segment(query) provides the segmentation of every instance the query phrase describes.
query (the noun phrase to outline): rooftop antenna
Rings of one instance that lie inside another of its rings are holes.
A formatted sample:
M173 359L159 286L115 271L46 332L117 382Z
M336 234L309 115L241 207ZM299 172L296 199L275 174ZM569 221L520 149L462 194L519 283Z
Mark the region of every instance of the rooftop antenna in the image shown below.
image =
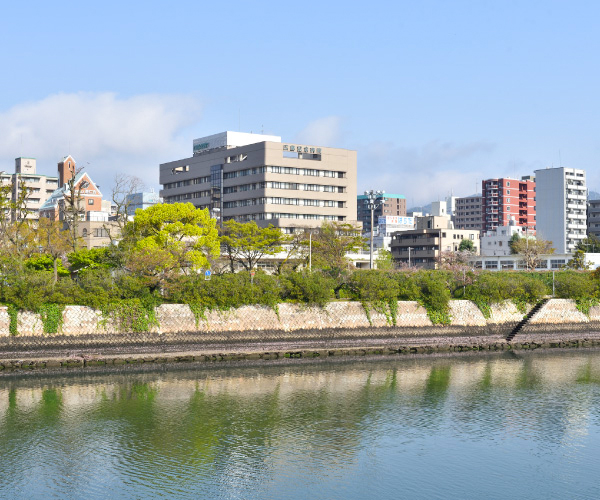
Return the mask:
M261 125L262 129L261 127L261 134L264 135L264 125Z

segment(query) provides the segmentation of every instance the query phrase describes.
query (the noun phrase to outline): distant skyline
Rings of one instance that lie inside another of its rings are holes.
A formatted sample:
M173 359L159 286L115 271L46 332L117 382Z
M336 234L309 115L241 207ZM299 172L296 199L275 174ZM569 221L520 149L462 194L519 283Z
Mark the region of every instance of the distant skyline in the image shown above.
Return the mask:
M4 5L0 23L2 79L0 86L0 170L12 171L15 156L36 157L40 173L53 174L60 158L71 153L108 195L115 172L124 172L141 177L151 187L158 189L158 164L192 155L192 139L228 130L280 135L284 141L358 150L358 190L379 189L406 195L407 206L418 206L454 193L457 197L471 195L483 178L527 176L540 168L561 166L586 169L589 189L600 192L600 102L596 97L600 76L598 65L600 3L588 1L470 1L374 2L358 6L338 2L289 4L272 2L244 3L159 2L78 4L62 1Z

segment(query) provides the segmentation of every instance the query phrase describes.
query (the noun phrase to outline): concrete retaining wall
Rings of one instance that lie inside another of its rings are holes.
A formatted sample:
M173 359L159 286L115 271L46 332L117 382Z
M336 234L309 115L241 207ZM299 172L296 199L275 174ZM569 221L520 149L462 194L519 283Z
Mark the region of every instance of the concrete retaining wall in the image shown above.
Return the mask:
M189 306L178 304L163 304L157 308L156 313L159 325L150 333L163 334L182 334L187 333L215 335L221 333L220 338L259 339L263 336L283 335L288 332L310 332L309 338L318 338L319 333L349 331L351 336L372 336L507 334L523 317L512 302L491 306L491 317L486 319L476 305L469 301L456 300L450 302L452 322L449 326L432 325L425 309L416 302L398 302L397 326L390 325L390 315L369 308L368 314L360 302L332 302L323 309L288 303L280 304L277 311L263 306L246 306L228 311L207 311L202 317L196 318ZM551 299L536 313L522 330L523 334L563 331L579 331L585 329L600 329L600 307L592 307L589 317L577 310L575 301L563 299ZM81 306L66 306L63 313L63 321L59 335L66 336L94 336L119 335L115 323L109 318L103 318L100 311ZM19 312L17 323L19 336L46 336L40 315L29 312ZM10 319L6 307L0 307L0 337L8 337Z
M600 307L592 307L588 316L579 311L575 301L570 299L551 299L538 311L532 316L527 324L522 328L517 337L528 334L552 333L561 332L596 331L600 328Z

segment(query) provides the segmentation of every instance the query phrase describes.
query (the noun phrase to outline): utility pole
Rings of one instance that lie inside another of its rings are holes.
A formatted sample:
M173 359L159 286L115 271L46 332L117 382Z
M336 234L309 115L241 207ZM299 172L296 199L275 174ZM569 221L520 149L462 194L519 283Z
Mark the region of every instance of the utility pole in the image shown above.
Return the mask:
M311 272L312 266L312 231L310 231L309 234L309 273Z
M409 246L408 249L408 265L410 268L411 264L411 253L412 247Z
M380 206L383 201L383 196L385 193L385 191L375 191L371 190L369 191L365 191L364 194L367 198L368 203L368 207L370 210L371 221L370 238L370 265L369 269L373 269L373 243L374 221L374 211Z

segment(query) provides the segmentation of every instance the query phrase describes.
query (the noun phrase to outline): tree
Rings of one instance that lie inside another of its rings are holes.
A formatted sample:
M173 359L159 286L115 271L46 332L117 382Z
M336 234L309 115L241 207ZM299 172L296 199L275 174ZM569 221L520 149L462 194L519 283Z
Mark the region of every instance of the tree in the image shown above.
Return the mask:
M229 259L232 273L234 270L234 263L238 261L246 270L251 271L256 265L256 263L266 255L274 255L282 250L282 244L285 239L283 234L280 229L270 225L265 228L259 228L255 221L251 221L246 223L241 223L234 220L227 220L223 226L223 235L221 240L225 247Z
M569 269L580 270L586 270L590 268L590 265L586 263L585 258L585 251L579 248L579 246L575 251L571 260L569 260L565 267Z
M276 270L276 274L281 275L288 265L294 272L298 267L300 265L307 260L309 248L304 244L308 237L310 239L310 229L297 229L294 233L284 236L282 251L284 255L282 259L278 259L275 265Z
M377 258L375 260L375 268L378 270L390 270L394 269L394 262L392 257L392 253L388 250L382 248L379 250Z
M104 225L104 228L107 232L112 245L115 243L115 238L119 237L123 232L125 226L129 218L132 201L131 195L141 191L144 187L143 181L137 177L125 174L115 174L111 196L112 204L115 211L114 224L108 225Z
M510 249L511 254L516 254L518 253L515 248L515 244L520 240L520 236L518 233L514 233L511 237L508 244Z
M88 182L77 178L83 167L76 168L74 163L69 163L69 172L70 178L66 183L64 195L63 218L70 232L70 237L73 251L77 251L79 236L78 232L79 222L82 215L85 214L85 207L82 203L81 191L88 186Z
M219 239L215 219L210 218L208 209L198 209L190 203L176 203L174 204L158 204L143 210L138 210L133 221L126 224L123 239L120 244L126 254L126 265L128 269L150 278L151 286L157 287L169 274L208 267L209 263L208 257L219 255Z
M59 261L68 251L72 246L71 235L68 231L64 231L62 222L53 220L46 218L40 218L36 233L36 240L40 250L52 258L53 264L54 284L58 279L58 265Z
M63 277L70 275L69 270L64 267L60 259L56 260L49 254L45 253L34 255L27 259L24 266L27 269L38 271L50 271L55 273L54 282L56 282L56 275Z
M352 265L346 254L365 248L366 240L361 236L359 231L352 225L347 223L329 222L325 221L318 231L314 233L312 240L312 265L323 269L334 277L338 277L352 266ZM308 245L308 240L304 242Z
M578 242L576 249L581 251L585 253L600 253L600 239L593 235L594 234L589 234L588 237Z
M114 263L111 261L110 254L110 250L107 246L103 248L94 248L90 249L84 248L68 254L67 259L69 262L71 271L76 272L86 269L105 269L113 267Z
M551 242L544 240L535 238L519 238L513 245L514 251L518 254L523 256L526 264L527 270L532 270L536 268L540 261L540 256L554 253L554 249Z
M473 252L475 251L475 246L473 240L469 239L463 239L460 244L458 250L462 252L462 251Z
M33 233L32 222L28 217L32 212L27 205L32 190L20 176L17 181L18 183L17 196L13 199L11 195L12 189L12 185L3 185L0 189L0 245L14 254L19 258L26 258L35 250L32 246L32 241Z
M335 284L334 291L337 299L339 296L339 292L346 283L349 270L354 267L347 254L365 248L366 244L366 240L361 236L359 231L352 225L347 223L331 222L325 221L312 238L312 267L321 269L328 275L335 280ZM307 240L304 244L308 244Z

